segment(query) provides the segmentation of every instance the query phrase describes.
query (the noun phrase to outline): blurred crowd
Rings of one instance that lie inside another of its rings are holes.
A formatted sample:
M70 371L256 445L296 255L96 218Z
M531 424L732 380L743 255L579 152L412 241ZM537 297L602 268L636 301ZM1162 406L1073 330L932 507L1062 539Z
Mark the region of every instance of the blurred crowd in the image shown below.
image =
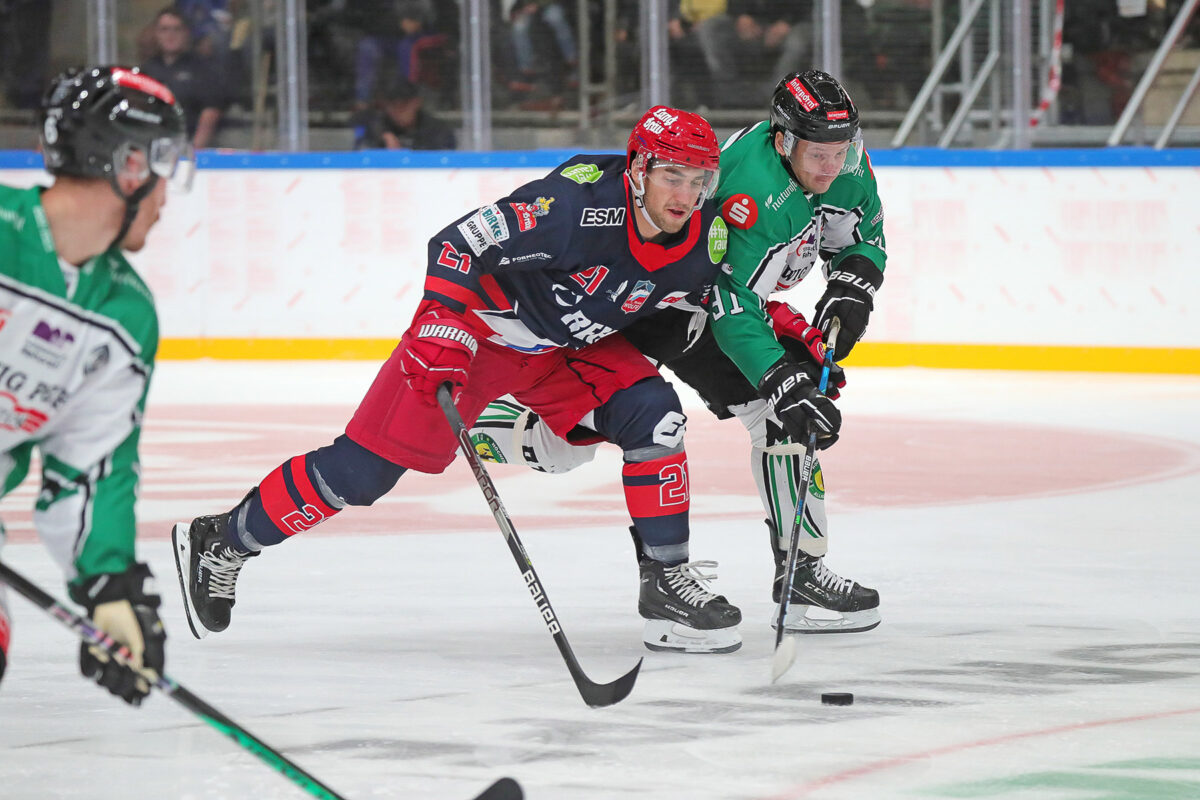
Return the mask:
M454 130L444 119L460 107L460 3L450 0L306 0L309 108L351 127L356 148L451 149L456 145ZM494 109L552 113L578 104L579 92L601 86L615 109L640 103L639 0L489 0ZM132 60L174 90L187 112L189 134L198 148L218 145L234 109L244 117L271 101L277 0L177 0L162 7L150 6L134 37ZM698 110L760 108L777 75L818 62L814 0L669 0L667 29L673 104ZM1116 121L1147 61L1183 0L1067 0L1058 120L1067 124L1107 125ZM932 0L841 0L842 79L870 121L871 111L905 111L931 68ZM0 0L0 78L6 107L17 109L35 108L53 68L55 16L82 0ZM580 11L588 15L590 74L581 75ZM1181 45L1200 49L1199 14ZM617 75L605 76L603 52L615 47ZM956 23L957 4L942 25L947 34ZM251 2L258 2L262 25L254 26ZM605 28L608 17L616 19L612 37Z

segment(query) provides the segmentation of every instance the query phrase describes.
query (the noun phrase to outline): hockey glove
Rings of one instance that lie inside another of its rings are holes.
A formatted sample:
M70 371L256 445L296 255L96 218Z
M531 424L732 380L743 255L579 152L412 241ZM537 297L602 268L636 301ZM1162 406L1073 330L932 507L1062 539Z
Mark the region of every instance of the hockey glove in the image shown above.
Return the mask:
M419 309L413 323L403 338L400 366L409 386L428 404L436 405L436 393L439 386L446 383L452 384L452 396L456 403L467 380L469 365L478 348L477 338L464 318L447 308L431 301L425 301Z
M796 359L798 364L815 384L819 385L824 357L823 337L820 331L808 323L804 316L787 304L779 301L767 301L766 309L777 338L786 351ZM831 367L825 394L829 399L838 399L841 390L846 384L844 369L834 362Z
M826 290L816 305L815 325L826 337L829 333L832 317L840 318L841 328L834 354L834 361L840 361L848 355L856 342L864 335L876 293L883 281L883 273L866 256L852 255L846 258L829 275Z
M161 675L164 668L166 633L157 611L160 601L153 576L147 564L137 563L122 573L97 575L71 588L72 597L83 604L95 625L113 639L128 649L133 663ZM80 669L84 677L92 679L129 704L138 706L151 690L150 683L131 669L118 663L104 651L84 643L80 649Z
M841 414L831 400L819 392L800 366L784 356L764 374L757 387L759 393L769 404L791 438L797 442L806 442L811 430L817 433L817 448L823 450L836 442L841 423Z

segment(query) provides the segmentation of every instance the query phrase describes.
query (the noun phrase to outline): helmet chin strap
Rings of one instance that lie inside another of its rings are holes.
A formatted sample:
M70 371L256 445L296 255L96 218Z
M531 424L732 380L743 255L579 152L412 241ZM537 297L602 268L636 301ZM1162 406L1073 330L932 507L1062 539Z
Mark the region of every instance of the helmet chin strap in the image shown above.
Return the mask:
M122 224L117 234L105 250L111 249L119 245L127 234L138 212L140 203L155 187L159 179L158 175L151 172L146 181L129 195L124 195L121 191L115 175L110 179L110 183L115 193L125 201L125 211Z
M651 218L645 208L644 196L645 192L644 182L640 187L632 174L632 170L627 170L630 186L633 196L634 205L640 215L651 227L655 232L654 237L663 231ZM643 171L643 182L645 178L645 174Z

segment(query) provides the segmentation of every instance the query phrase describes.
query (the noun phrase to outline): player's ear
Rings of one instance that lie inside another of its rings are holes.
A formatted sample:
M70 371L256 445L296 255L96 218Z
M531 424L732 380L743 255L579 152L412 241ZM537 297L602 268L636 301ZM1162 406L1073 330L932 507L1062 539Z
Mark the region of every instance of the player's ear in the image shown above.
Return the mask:
M782 157L786 159L790 155L785 148L785 135L783 131L775 131L773 137L773 141L776 152Z

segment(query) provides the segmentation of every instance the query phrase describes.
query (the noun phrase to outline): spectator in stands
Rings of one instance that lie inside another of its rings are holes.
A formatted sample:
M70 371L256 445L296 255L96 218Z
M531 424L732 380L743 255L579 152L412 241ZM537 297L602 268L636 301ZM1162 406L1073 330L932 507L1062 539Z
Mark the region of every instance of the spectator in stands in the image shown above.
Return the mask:
M531 84L546 70L545 66L539 68L537 53L535 49L533 32L538 22L544 24L550 32L568 76L568 80L577 82L578 57L575 36L562 4L556 0L518 0L510 11L511 33L516 65L522 80Z
M376 92L374 106L357 116L355 149L455 150L455 137L451 129L423 108L423 99L417 86L396 72L384 75Z
M0 76L4 82L6 99L15 108L34 109L39 107L45 87L49 82L51 4L45 0L9 0L0 3L0 51L4 56L0 61Z
M187 133L196 149L211 146L226 104L223 74L207 59L191 50L189 33L185 19L173 8L165 8L157 14L151 26L156 53L141 65L142 71L170 88L185 112L187 121Z
M728 27L727 0L673 0L669 8L668 33L673 70L678 77L679 87L687 101L679 104L686 107L698 105L714 107L726 104L725 85L717 86L715 82L722 81L728 65L725 50L731 44L723 29Z
M440 76L422 74L422 65L426 54L444 46L447 37L433 29L434 9L428 0L394 0L380 3L367 18L362 17L363 8L355 12L364 32L355 48L355 97L357 109L369 106L381 71L394 72L416 84L440 85Z

